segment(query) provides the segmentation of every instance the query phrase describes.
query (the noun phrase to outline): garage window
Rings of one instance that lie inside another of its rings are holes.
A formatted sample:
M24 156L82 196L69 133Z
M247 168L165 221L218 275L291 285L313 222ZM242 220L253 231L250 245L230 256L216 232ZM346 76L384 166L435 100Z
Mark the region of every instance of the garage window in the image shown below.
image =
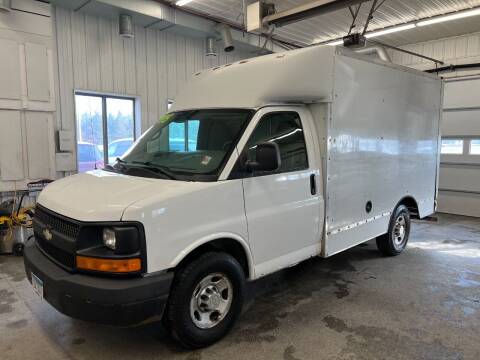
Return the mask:
M480 155L480 139L474 139L470 141L470 146L469 153L472 155Z
M441 153L444 154L456 155L463 154L464 139L443 139L441 145Z
M135 118L134 114L135 102L133 98L111 96L105 95L82 93L75 93L75 100L77 147L77 166L78 172L83 172L95 169L101 169L107 164L113 164L117 157L121 157L130 147L133 143L135 139Z

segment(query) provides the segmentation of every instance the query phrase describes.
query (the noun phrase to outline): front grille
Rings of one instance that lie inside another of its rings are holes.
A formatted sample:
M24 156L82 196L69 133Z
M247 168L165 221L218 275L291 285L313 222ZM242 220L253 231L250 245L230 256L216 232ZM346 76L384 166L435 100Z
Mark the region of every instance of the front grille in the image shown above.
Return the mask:
M77 241L80 229L80 225L71 220L55 213L38 205L35 208L33 223L34 234L38 247L49 257L60 265L70 270L75 267L75 252L65 250L61 240L57 236L58 233L73 242ZM47 240L43 232L46 229L50 230L54 235L53 239Z
M74 255L63 250L50 243L46 240L39 234L35 234L35 239L39 247L49 256L58 263L63 266L69 269L73 269L75 266L75 257Z
M66 219L63 219L56 215L41 207L37 205L34 217L46 226L72 239L76 239L78 235L79 231L79 225L72 222Z

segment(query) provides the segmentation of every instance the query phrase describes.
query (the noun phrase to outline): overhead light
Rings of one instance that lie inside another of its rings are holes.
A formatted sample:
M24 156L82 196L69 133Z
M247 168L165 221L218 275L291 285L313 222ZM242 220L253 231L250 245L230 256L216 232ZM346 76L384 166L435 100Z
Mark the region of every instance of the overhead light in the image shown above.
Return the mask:
M476 9L464 11L461 11L453 14L441 16L434 18L426 20L420 21L416 24L419 26L423 26L454 20L473 16L480 15L480 8L476 8Z
M397 26L386 29L375 31L365 34L366 39L367 38L371 38L380 36L393 33L402 31L414 28L416 27L416 25L412 23L413 24L409 24ZM344 44L343 43L343 39L339 40L337 40L326 43L326 45L335 46Z
M183 6L193 1L194 0L180 0L176 2L176 5L179 6Z
M402 31L414 28L417 26L414 24L406 24L408 25L404 25L392 27L384 30L375 31L365 34L366 39L367 38L371 38L384 35Z
M473 9L464 11L460 11L455 13L436 17L429 19L416 22L404 25L396 26L386 29L375 31L365 34L365 38L371 38L384 35L406 30L414 28L418 26L422 27L428 25L459 19L473 16L480 15L480 7ZM324 44L328 45L335 46L343 44L343 40L336 40L324 43Z
M335 41L327 43L326 45L335 46L342 45L343 43L343 39L341 40Z

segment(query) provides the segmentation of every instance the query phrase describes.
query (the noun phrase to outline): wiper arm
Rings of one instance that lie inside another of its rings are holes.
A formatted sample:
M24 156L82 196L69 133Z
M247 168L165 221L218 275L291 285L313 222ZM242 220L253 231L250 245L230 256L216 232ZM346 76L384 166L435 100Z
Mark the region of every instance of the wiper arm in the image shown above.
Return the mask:
M177 180L176 176L166 169L166 167L155 164L152 163L147 161L148 162L135 161L127 162L123 160L121 160L122 164L128 165L132 165L133 163L133 166L140 165L138 167L149 171L156 174L161 174L173 180Z
M160 173L164 175L173 180L177 180L176 176L171 173L165 166L162 166L150 163L151 162L145 162L144 165L146 165L148 169L159 172Z

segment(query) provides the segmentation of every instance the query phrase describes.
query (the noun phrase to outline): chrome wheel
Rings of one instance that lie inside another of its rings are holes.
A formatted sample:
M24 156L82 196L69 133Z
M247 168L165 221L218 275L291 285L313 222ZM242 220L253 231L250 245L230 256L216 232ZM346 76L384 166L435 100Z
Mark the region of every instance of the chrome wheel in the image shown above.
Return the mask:
M405 215L401 214L402 215L398 216L395 222L394 229L393 228L394 246L398 248L402 246L406 238L407 227L407 223L405 217Z
M200 281L195 288L190 303L190 313L193 323L198 327L202 329L212 328L219 323L227 315L232 303L233 293L233 287L231 282L224 274L218 273L214 273L207 276Z

